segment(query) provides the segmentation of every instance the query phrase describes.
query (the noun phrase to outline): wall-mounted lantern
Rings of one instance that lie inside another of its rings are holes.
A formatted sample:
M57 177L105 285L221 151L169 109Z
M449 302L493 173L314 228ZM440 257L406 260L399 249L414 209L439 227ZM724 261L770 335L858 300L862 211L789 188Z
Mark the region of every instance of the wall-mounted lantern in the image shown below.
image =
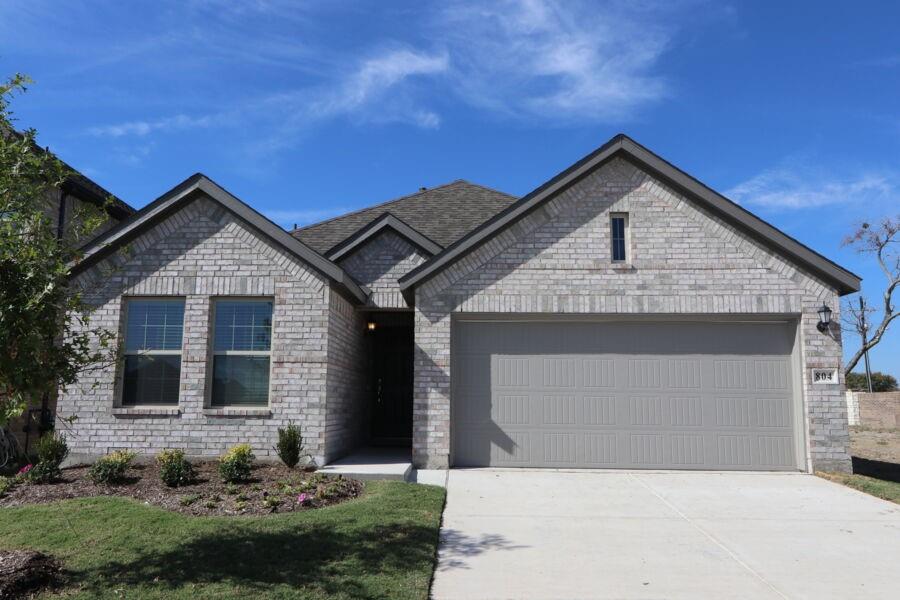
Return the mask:
M374 318L370 318L366 323L366 327L367 331L372 332L376 331L377 325L375 321Z
M818 309L819 321L817 325L817 329L821 332L825 332L828 331L831 321L832 311L825 303Z

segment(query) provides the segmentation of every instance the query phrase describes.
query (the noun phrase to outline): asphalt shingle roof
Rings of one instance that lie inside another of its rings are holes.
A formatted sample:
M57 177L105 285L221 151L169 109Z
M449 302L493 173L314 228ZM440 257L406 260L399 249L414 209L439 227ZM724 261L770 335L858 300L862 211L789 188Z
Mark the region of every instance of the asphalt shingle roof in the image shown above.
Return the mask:
M321 254L325 253L383 214L389 212L441 246L446 247L514 202L516 197L488 188L462 180L452 182L324 221L293 230L291 234Z

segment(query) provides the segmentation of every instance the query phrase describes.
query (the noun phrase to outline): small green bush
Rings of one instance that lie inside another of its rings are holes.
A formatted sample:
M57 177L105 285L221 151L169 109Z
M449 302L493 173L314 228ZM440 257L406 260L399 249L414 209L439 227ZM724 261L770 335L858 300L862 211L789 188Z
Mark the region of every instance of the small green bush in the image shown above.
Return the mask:
M37 453L37 461L27 474L30 481L41 483L50 483L58 479L61 475L61 465L70 452L64 436L55 432L51 432L40 438L36 445Z
M160 477L164 484L169 487L177 487L190 484L195 480L195 472L191 463L186 459L182 450L168 449L159 453L156 458L160 473Z
M186 507L191 505L201 499L201 495L197 494L187 494L189 495L182 496L179 501L179 505Z
M113 452L97 460L91 467L89 471L89 477L96 484L112 484L121 483L124 479L127 470L136 455L134 452L126 451L122 450Z
M13 490L15 486L15 482L14 478L10 477L0 476L0 498L4 497L5 495Z
M226 483L239 483L246 482L250 478L253 461L255 457L249 444L239 444L231 448L220 458L219 467L219 473L222 479Z
M288 468L293 468L299 463L303 450L303 442L300 428L290 423L286 428L279 428L278 433L278 442L275 448L276 452L279 457Z

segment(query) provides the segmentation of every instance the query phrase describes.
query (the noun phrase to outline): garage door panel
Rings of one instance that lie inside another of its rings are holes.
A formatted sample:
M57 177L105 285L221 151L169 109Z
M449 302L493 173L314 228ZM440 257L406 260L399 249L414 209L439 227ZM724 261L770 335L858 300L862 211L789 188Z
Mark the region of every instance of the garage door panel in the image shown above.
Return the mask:
M791 355L792 326L786 324L586 323L472 323L454 323L452 427L453 464L460 466L514 466L723 469L792 469L796 466ZM615 352L620 347L637 353Z

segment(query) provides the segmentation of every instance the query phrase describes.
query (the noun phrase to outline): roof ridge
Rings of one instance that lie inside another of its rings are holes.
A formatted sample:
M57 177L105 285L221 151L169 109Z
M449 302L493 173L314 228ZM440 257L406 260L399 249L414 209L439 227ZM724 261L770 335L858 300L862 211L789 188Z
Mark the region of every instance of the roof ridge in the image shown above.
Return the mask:
M413 193L398 197L376 204L364 207L323 220L290 230L289 233L294 234L295 232L307 230L333 221L364 212L372 210L394 203L405 200L440 189L449 187L456 184L465 183L486 189L490 188L469 182L463 179L455 179L455 180L429 188L422 190L421 189Z

